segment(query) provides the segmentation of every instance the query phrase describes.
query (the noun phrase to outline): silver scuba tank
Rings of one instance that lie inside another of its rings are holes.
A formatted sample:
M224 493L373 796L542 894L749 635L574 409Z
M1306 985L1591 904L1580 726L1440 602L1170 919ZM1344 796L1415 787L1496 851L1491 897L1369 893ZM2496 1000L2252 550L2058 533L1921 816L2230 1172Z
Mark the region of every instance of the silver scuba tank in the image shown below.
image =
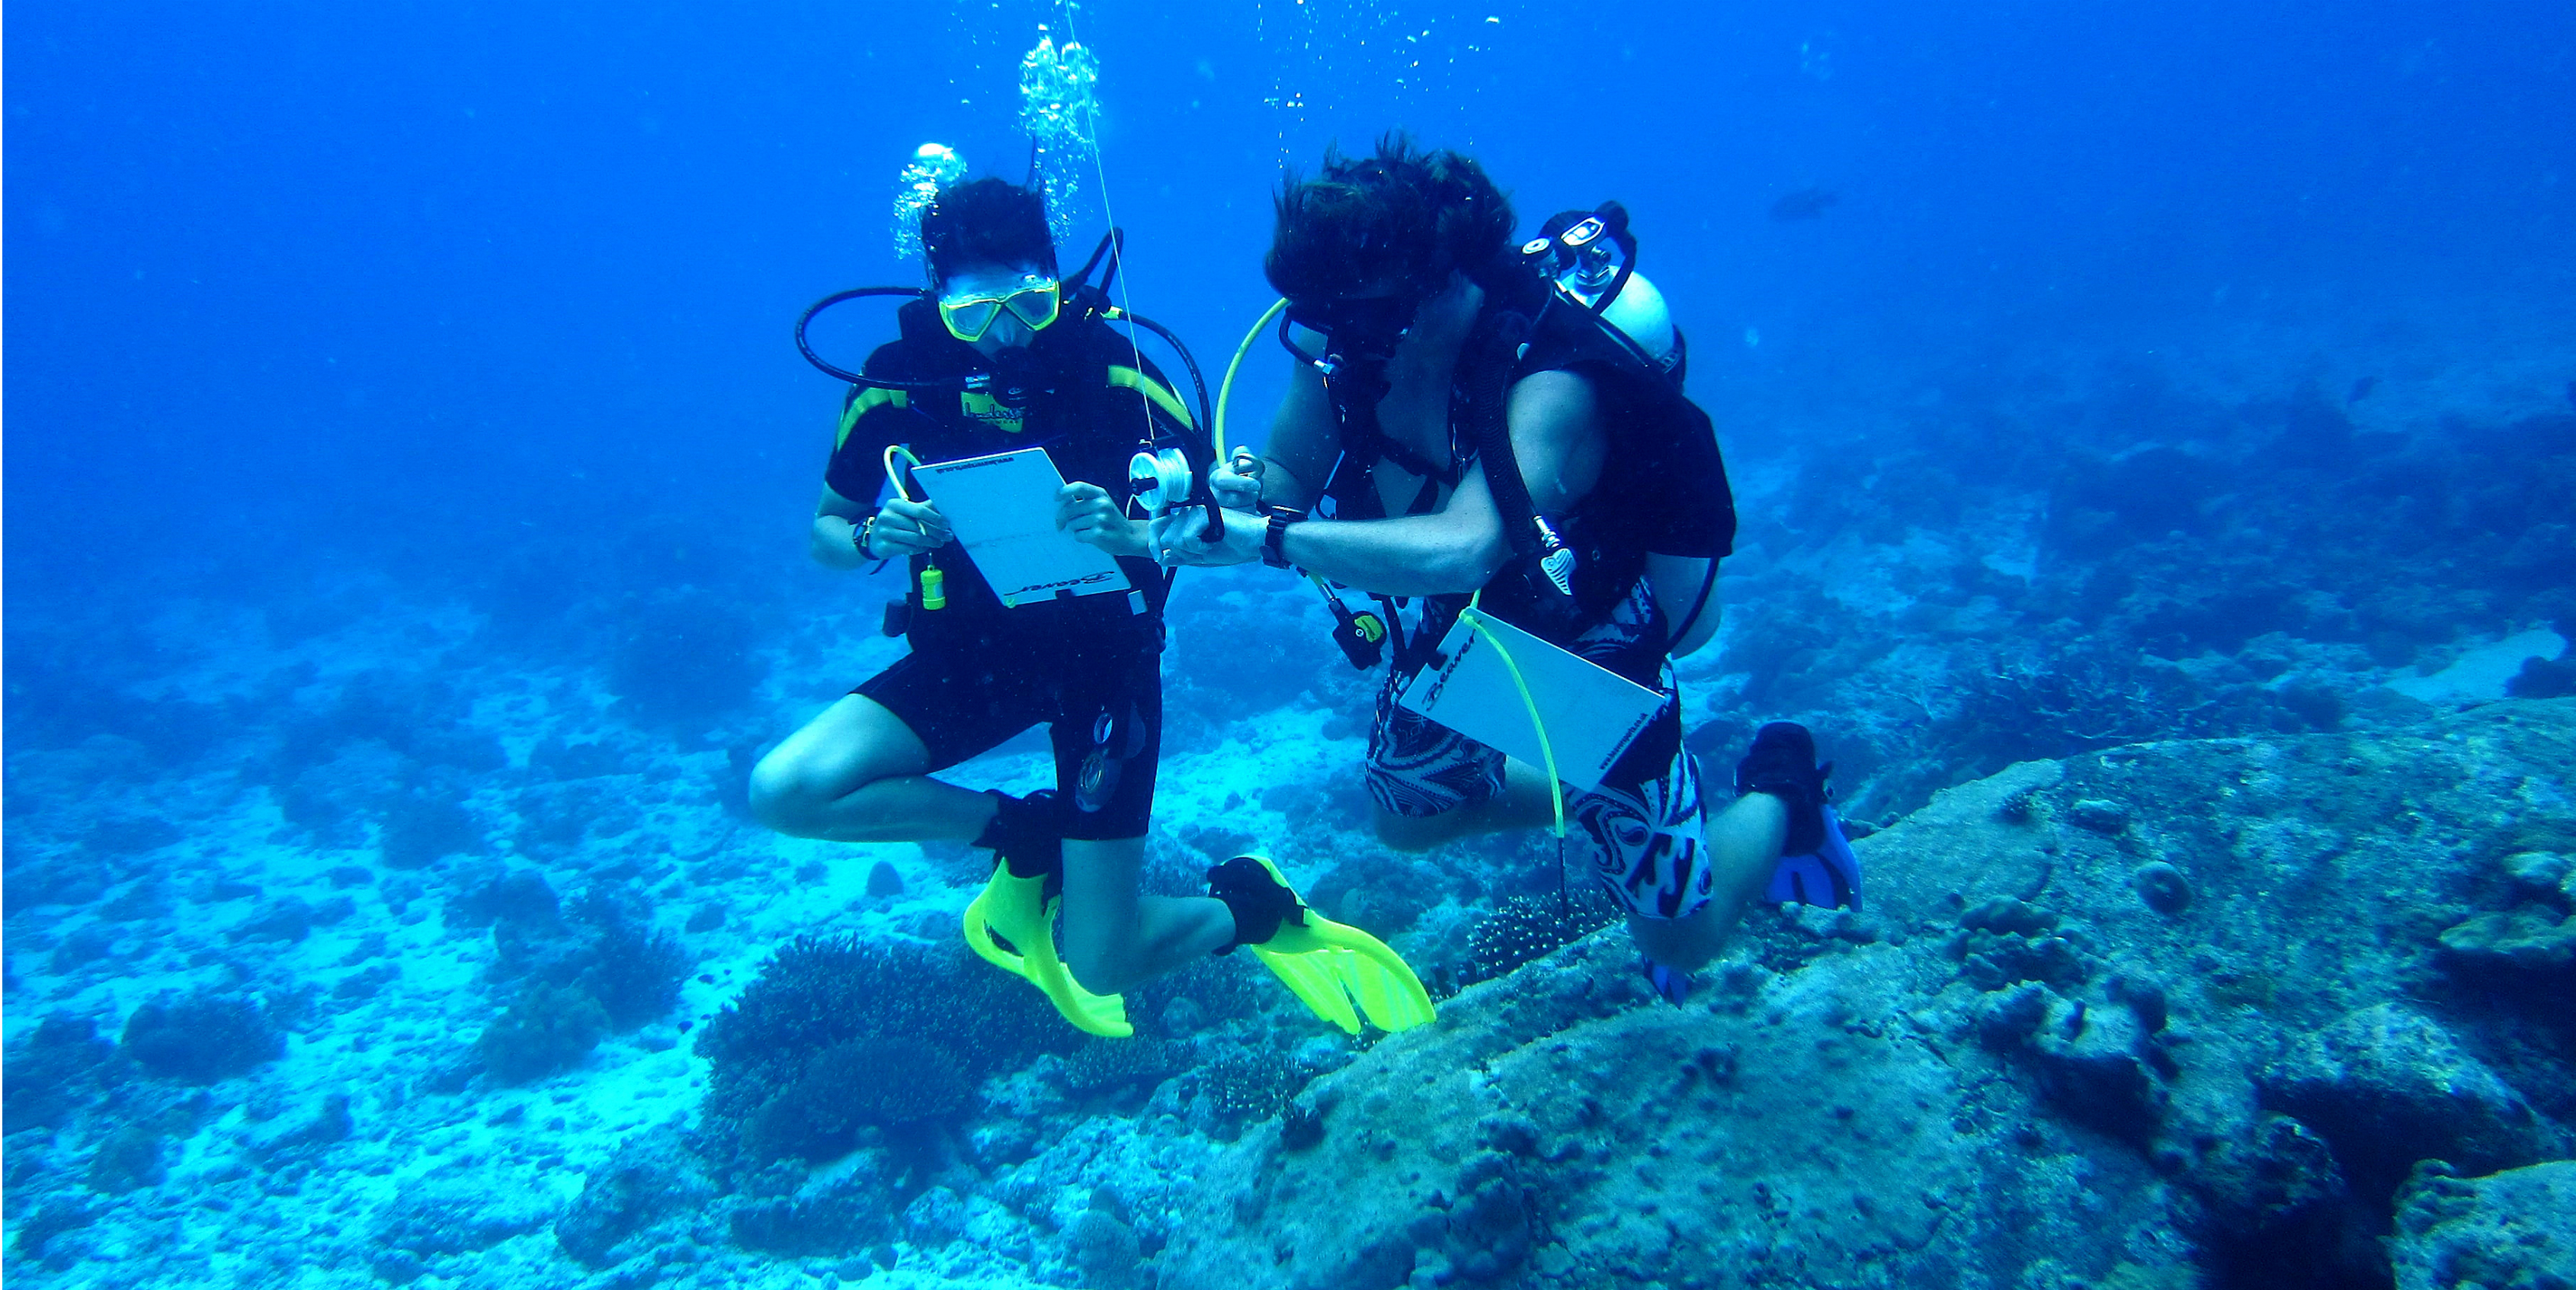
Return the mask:
M1599 316L1629 338L1638 349L1669 373L1680 359L1677 332L1663 295L1644 274L1630 271L1624 286L1617 286L1620 268L1612 253L1613 239L1598 216L1582 219L1552 236L1533 240L1523 252L1540 260L1559 292L1589 309L1598 307ZM1618 294L1603 308L1598 303L1616 285Z

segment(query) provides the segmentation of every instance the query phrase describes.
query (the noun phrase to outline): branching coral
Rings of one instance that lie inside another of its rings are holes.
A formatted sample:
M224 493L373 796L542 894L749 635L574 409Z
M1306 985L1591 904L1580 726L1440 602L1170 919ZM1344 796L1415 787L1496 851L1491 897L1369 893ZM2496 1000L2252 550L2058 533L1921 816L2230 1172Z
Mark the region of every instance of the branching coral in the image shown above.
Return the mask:
M1036 994L947 947L862 942L855 937L803 937L776 952L751 985L703 1030L696 1049L711 1065L706 1108L711 1127L755 1161L830 1152L862 1123L890 1124L937 1117L955 1111L974 1082L1047 1051L1069 1048L1077 1033L1062 1025Z

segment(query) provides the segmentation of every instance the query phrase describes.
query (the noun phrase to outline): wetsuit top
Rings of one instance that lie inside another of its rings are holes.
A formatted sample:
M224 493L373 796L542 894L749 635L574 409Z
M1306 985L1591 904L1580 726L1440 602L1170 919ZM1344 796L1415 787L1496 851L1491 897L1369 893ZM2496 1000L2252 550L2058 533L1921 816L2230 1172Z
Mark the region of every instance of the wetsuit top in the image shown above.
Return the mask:
M888 445L903 445L925 464L1043 446L1067 482L1091 482L1124 498L1130 458L1150 438L1157 447L1175 443L1190 418L1185 406L1150 363L1143 362L1128 338L1103 322L1068 319L1040 332L1026 351L1027 370L1009 373L1030 390L1017 408L979 389L901 391L852 386L824 479L834 492L878 510L887 482L883 460ZM1004 607L960 544L950 544L931 557L913 557L914 572L935 561L945 580L946 608L917 611L910 615L912 643L951 638L957 630L1047 633L1124 622L1137 616L1128 594L1106 593ZM863 371L895 381L945 379L994 370L976 349L946 334L930 301L905 304L899 315L902 337L873 351ZM1160 613L1167 587L1164 572L1151 560L1122 557L1117 561L1151 616ZM928 490L907 473L906 486L916 499Z

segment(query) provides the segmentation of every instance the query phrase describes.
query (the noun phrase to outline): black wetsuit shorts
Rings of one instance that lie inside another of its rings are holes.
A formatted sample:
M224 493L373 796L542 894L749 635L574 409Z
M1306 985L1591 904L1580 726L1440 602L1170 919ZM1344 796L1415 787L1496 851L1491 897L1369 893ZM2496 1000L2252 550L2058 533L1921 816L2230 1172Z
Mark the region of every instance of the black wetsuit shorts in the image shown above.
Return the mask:
M1142 615L1113 628L1037 638L1015 631L965 634L931 643L916 641L914 651L851 691L885 706L924 742L934 773L974 758L1038 723L1048 724L1068 839L1115 840L1142 837L1148 829L1157 770L1162 712L1159 661L1163 635L1158 617Z

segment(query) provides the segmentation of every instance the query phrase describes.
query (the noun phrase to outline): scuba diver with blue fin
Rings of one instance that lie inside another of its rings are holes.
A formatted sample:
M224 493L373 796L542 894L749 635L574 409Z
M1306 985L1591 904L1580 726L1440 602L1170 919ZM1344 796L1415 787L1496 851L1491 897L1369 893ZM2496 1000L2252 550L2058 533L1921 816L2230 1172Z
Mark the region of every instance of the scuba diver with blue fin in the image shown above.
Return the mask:
M1636 241L1618 204L1556 216L1531 240L1516 243L1509 201L1471 158L1417 148L1399 133L1364 158L1328 152L1321 175L1283 188L1265 273L1282 296L1237 349L1236 368L1273 322L1294 359L1289 388L1260 454L1237 448L1210 484L1229 512L1221 528L1186 510L1155 522L1155 547L1166 565L1264 564L1300 572L1322 587L1342 650L1362 669L1390 650L1394 660L1377 700L1365 772L1381 840L1414 851L1474 833L1572 823L1591 841L1602 880L1622 901L1654 990L1677 1003L1757 899L1857 906L1860 872L1835 820L1810 732L1785 721L1762 727L1737 769L1733 803L1706 807L1694 758L1685 750L1672 663L1715 635L1717 561L1731 552L1736 514L1710 419L1682 393L1687 350L1653 284L1635 273ZM1495 623L1592 664L1641 688L1642 716L1592 789L1558 775L1547 721ZM1526 714L1548 766L1530 764L1427 718L1410 687L1489 641L1521 693L1500 701ZM1352 610L1337 587L1375 596L1375 611ZM1211 446L1224 456L1224 394Z
M993 178L958 181L954 154L930 144L921 153L950 172L917 215L930 286L857 288L818 301L797 324L797 342L811 363L849 386L811 531L813 557L840 570L906 559L912 584L887 615L886 634L906 636L911 651L785 739L752 769L749 800L758 819L788 835L852 842L958 840L995 851L993 876L965 913L965 940L979 956L1039 988L1069 1023L1103 1037L1132 1034L1121 992L1201 956L1248 944L1319 1014L1356 1033L1359 1012L1389 1030L1429 1019L1430 1005L1413 973L1377 940L1314 915L1258 860L1221 866L1208 897L1142 896L1138 887L1160 751L1162 614L1171 575L1149 556L1147 520L1130 516L1128 490L1144 466L1156 505L1197 505L1210 521L1206 391L1185 348L1160 327L1110 303L1121 243L1114 229L1078 274L1060 276L1043 193ZM929 466L1039 446L1067 481L1056 495L1055 528L1114 557L1126 586L1097 594L998 596L921 478ZM1041 723L1049 727L1057 786L1017 797L931 777ZM900 297L899 338L876 349L857 372L830 364L807 343L807 324L824 308L866 297ZM1198 393L1194 413L1114 321L1155 332L1179 354ZM1247 865L1272 881L1245 882Z

